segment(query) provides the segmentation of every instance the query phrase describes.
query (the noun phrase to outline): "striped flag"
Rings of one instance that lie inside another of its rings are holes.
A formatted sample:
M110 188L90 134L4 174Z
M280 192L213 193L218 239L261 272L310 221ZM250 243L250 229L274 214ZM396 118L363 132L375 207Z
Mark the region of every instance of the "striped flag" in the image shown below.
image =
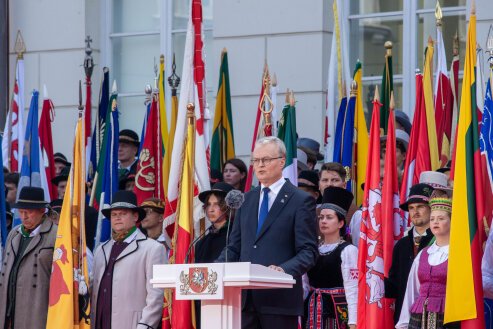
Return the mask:
M442 35L441 26L437 26L437 39L436 43L437 57L437 65L435 73L435 77L436 77L434 89L435 101L435 116L437 140L438 151L440 156L440 166L443 167L450 159L452 125L452 121L454 96L452 92L450 81L448 76L445 49Z
M445 301L444 322L462 321L461 328L485 328L481 270L482 244L484 237L483 216L485 203L482 184L478 126L478 118L476 108L476 82L475 78L476 68L476 16L473 9L469 19L463 81L457 133L457 146L455 156L454 198L452 204L450 243Z
M35 89L32 94L30 108L26 127L26 131L24 141L24 148L21 167L20 177L18 185L18 190L17 199L23 187L28 186L40 187L43 188L45 200L51 200L47 183L45 171L41 169L41 151L38 128L38 102L39 94ZM18 211L14 211L14 220L13 227L21 223Z
M289 104L286 104L283 110L278 133L278 138L282 140L286 147L286 161L283 170L283 177L289 179L291 183L297 186L298 184L297 148L296 120L295 101L292 90L289 96Z
M24 105L24 61L22 58L18 58L16 65L15 79L13 91L13 97L10 110L7 115L2 142L3 165L8 168L12 172L20 172L22 160L22 153L24 149L24 143L25 131L23 123Z
M358 60L355 70L353 79L356 83L357 90L356 107L355 112L354 133L356 134L355 141L355 157L354 162L356 165L356 169L352 171L357 175L354 180L355 186L353 194L355 195L356 203L358 205L362 204L363 197L363 193L360 189L360 186L365 182L366 171L368 156L368 151L369 141L368 130L365 117L363 103L362 65Z
M84 124L82 116L77 122L74 146L74 156L68 182L60 217L54 249L49 291L49 303L46 328L73 329L89 329L90 296L89 291L89 278L86 249L84 216L85 202L85 142Z
M484 200L493 200L493 104L492 91L493 71L490 67L490 76L487 85L485 95L484 106L481 124L480 138L479 142L480 144L484 190ZM487 202L485 211L486 223L490 228L493 214L493 205L491 202Z
M358 260L358 269L359 273L358 280L358 310L357 325L358 329L387 328L393 328L393 313L388 299L384 298L384 279L385 269L384 262L387 257L391 257L384 245L384 234L386 223L382 216L382 193L380 171L380 109L382 105L378 99L378 88L376 88L373 106L368 155L368 162L362 211Z
M223 165L227 160L235 157L234 139L231 100L229 79L228 58L227 52L225 48L221 55L221 64L219 74L219 83L216 101L216 106L214 116L213 131L211 145L211 169L216 169L222 173Z
M426 111L426 115L429 155L431 170L437 170L440 166L440 162L437 139L437 131L435 119L435 115L433 95L432 74L433 50L434 52L433 41L430 36L428 41L428 45L425 51L425 61L423 73L423 92Z
M387 134L388 122L389 109L390 103L390 97L393 90L393 77L391 45L389 46L387 42L385 44L386 49L385 59L385 63L382 76L382 80L381 84L382 94L381 100L382 106L380 110L380 126L383 130L385 135Z
M342 159L342 147L344 131L344 124L346 115L347 105L347 97L344 95L340 102L339 107L336 124L334 136L334 146L333 148L334 152L332 157L332 161L336 162L341 163Z
M45 170L46 178L51 199L53 200L58 198L58 193L57 186L51 182L55 175L54 154L51 123L54 118L54 104L48 96L46 86L44 86L44 97L41 116L39 124L39 136L41 148L41 162Z
M119 127L117 101L117 95L116 84L114 81L112 93L106 115L104 127L104 131L97 172L95 178L96 184L94 187L94 200L97 200L97 204L99 212L95 241L95 248L101 243L107 241L110 237L111 233L110 220L103 215L101 210L110 206L113 194L118 190L118 163Z

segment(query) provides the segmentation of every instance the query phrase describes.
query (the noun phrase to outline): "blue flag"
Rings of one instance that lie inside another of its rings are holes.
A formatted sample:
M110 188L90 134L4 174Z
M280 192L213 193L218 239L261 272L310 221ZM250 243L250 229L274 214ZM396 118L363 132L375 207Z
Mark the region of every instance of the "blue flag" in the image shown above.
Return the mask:
M485 96L483 113L481 123L480 139L479 141L481 157L486 170L487 177L483 177L485 186L485 193L487 199L493 195L493 103L491 86L492 82L489 78L487 85ZM491 205L487 205L491 210Z
M108 240L111 234L111 229L110 220L101 213L101 210L110 206L113 194L118 190L118 150L119 128L117 102L117 96L115 92L110 98L104 131L103 143L97 172L98 178L96 188L96 199L99 203L99 213L97 229L95 240L95 246Z
M38 130L38 103L39 93L35 89L32 94L26 129L25 139L20 176L17 193L17 199L23 187L27 186L31 186L44 188L45 196L45 200L50 201L49 191L46 187L46 182L42 182L42 174L44 174L44 167L41 173L40 166L40 146ZM14 212L14 218L13 227L21 223L17 209Z
M351 173L353 168L354 140L354 125L355 115L356 99L356 95L350 97L346 111L344 119L344 127L342 139L341 152L341 164L343 165L347 172ZM352 175L349 175L349 179L346 183L346 189L352 193Z
M345 113L347 106L347 97L343 97L341 100L338 112L335 130L334 145L333 162L337 162L341 163L342 157L342 139L344 128L344 121Z
M146 116L145 114L142 130L141 135L141 139L138 151L137 156L141 153L140 152L142 149L145 138L145 133L147 128L147 124L150 113L151 106L151 102L149 102L146 106Z
M98 110L98 114L95 121L92 138L91 147L90 161L89 166L87 169L88 175L88 181L91 181L93 179L97 169L98 163L100 157L100 153L103 142L104 128L106 119L106 115L108 110L109 104L109 71L106 67L103 70L103 79L102 79L100 95Z

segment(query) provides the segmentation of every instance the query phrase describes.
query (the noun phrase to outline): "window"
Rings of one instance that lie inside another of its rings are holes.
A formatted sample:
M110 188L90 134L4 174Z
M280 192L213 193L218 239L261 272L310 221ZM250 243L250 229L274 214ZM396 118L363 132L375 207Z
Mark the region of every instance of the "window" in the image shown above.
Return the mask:
M396 108L404 110L411 118L414 112L415 90L415 69L423 70L424 52L429 35L436 40L435 0L406 1L366 0L364 1L351 1L347 15L350 27L349 58L350 63L355 63L359 58L363 65L363 92L365 96L366 112L371 113L372 100L375 84L380 87L384 61L385 50L384 43L391 40L393 44L392 50L394 81L394 95L396 103ZM464 58L466 35L461 35L466 29L466 0L439 1L442 7L442 32L449 69L452 60L453 46L453 36L459 30L459 42L460 58ZM459 68L462 70L463 62Z
M118 89L118 104L121 111L120 120L121 129L130 128L140 134L145 111L145 88L147 84L154 85L155 77L155 65L159 66L159 59L161 54L165 55L165 69L166 79L171 73L171 68L173 53L176 55L177 73L181 77L184 47L187 25L189 17L190 0L106 0L104 4L106 16L106 23L102 28L102 35L105 36L102 48L103 55L102 60L103 64L110 67L110 81L116 80ZM206 65L212 65L207 60L207 54L212 52L212 0L202 0L203 10L204 54ZM212 83L209 78L211 70L206 70L206 80L208 88L208 101L212 98ZM167 95L172 95L169 86L166 80ZM171 106L168 98L167 109Z

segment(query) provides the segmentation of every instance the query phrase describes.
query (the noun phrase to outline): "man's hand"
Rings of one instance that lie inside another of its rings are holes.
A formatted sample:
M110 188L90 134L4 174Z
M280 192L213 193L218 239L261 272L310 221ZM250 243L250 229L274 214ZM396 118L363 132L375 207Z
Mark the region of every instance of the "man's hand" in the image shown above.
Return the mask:
M270 265L269 268L274 270L277 271L284 273L286 272L280 267L274 265Z
M349 324L349 329L356 329L356 325L355 324L351 324L350 326Z

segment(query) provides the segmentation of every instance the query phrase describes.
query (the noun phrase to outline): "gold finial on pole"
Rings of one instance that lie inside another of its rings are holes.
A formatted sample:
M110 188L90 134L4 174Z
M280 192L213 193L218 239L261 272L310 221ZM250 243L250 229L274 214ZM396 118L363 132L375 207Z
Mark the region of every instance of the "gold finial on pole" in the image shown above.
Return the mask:
M387 56L391 56L392 55L392 51L393 43L390 41L386 41L384 45L384 46L386 49L386 54Z
M471 2L471 15L475 15L476 13L476 8L475 1L473 0Z
M278 86L277 85L277 78L276 73L274 73L272 78L271 81L271 85L274 87Z
M351 85L350 95L351 97L353 96L357 96L358 89L358 85L356 81L354 80L352 80Z
M26 51L26 49L24 41L20 30L17 31L16 39L15 43L14 50L17 54L17 59L23 59L23 55Z
M437 0L436 5L435 11L436 25L437 27L441 27L442 25L442 20L443 16L442 12L441 7L438 0Z
M290 92L289 88L286 89L285 100L285 104L289 104L290 96L289 97L290 93Z
M296 100L295 99L293 90L291 90L289 96L289 103L291 107L294 107L295 105Z
M394 110L395 108L394 93L392 90L391 93L389 105L389 109Z
M379 94L378 85L375 85L374 97L374 101L380 102L379 101Z

